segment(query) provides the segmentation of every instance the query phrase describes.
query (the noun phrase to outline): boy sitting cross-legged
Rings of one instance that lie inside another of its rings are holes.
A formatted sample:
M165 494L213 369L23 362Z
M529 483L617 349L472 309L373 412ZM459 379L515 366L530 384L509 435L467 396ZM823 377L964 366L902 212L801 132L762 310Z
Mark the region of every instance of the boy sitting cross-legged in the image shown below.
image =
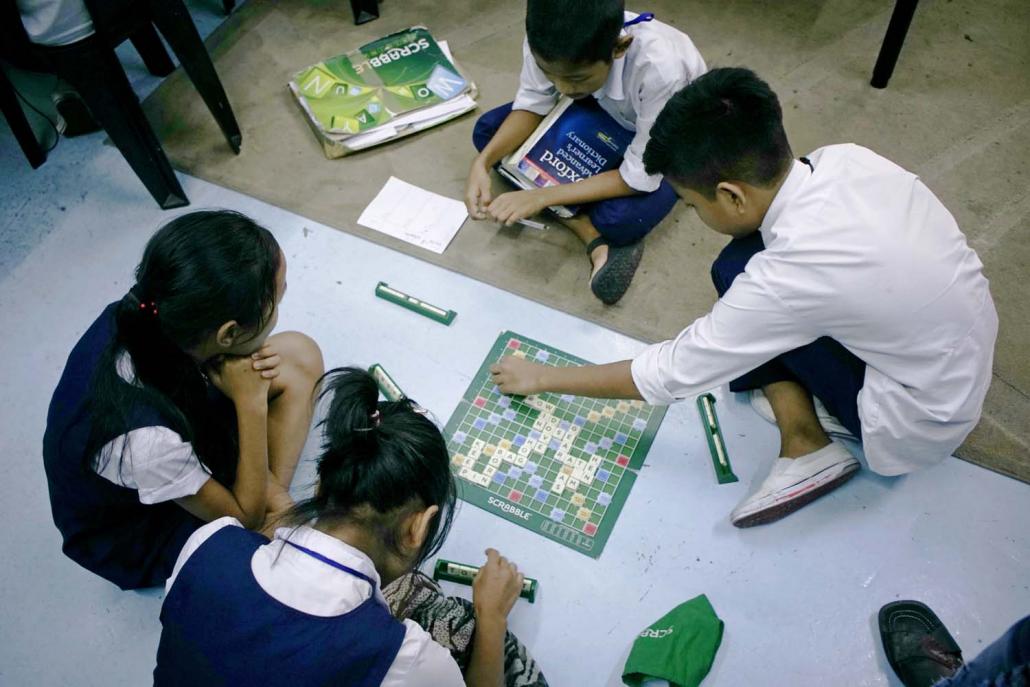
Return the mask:
M689 38L678 30L653 19L653 15L624 12L624 0L528 0L526 20L527 36L519 88L514 101L485 113L476 123L472 141L480 152L472 164L466 188L466 205L471 216L511 225L555 205L585 205L579 215L563 222L585 243L592 264L591 291L607 305L617 302L628 288L643 253L642 239L674 207L676 195L660 175L646 172L642 158L653 122L673 93L706 71L705 63ZM489 169L524 143L561 95L600 106L626 129L636 132L619 168L576 182L548 188L511 192L492 198Z
M671 403L728 382L732 391L763 390L762 406L779 427L782 446L767 478L730 515L740 528L778 519L846 481L858 468L858 462L827 433L849 434L862 441L869 468L882 475L900 475L949 457L976 425L990 380L998 320L982 265L949 212L918 177L868 149L852 144L830 145L795 161L783 129L779 102L767 84L747 69L716 69L675 94L656 121L644 158L648 173L663 173L683 201L710 227L733 238L711 267L720 298L710 313L696 320L674 339L651 346L632 361L575 368L547 368L509 357L493 369L495 381L505 393L559 392L602 397L642 398L653 403ZM818 417L812 398L825 405L826 417Z

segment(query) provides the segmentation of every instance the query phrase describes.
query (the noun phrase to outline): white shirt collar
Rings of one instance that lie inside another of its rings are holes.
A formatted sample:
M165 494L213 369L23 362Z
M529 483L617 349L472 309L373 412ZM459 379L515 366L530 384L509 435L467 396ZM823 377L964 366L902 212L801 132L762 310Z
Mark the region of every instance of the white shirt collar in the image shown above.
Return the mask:
M808 178L812 170L804 163L793 159L791 168L785 180L778 190L763 219L760 229L768 244L768 232L776 223L788 204L799 192L803 184Z
M298 610L317 616L330 617L349 612L374 595L385 604L380 587L380 578L371 560L366 554L338 539L308 526L276 529L274 541L260 547L252 558L251 567L257 581L264 590L279 601ZM372 580L373 584L321 561L300 550L286 544L286 539L354 570Z

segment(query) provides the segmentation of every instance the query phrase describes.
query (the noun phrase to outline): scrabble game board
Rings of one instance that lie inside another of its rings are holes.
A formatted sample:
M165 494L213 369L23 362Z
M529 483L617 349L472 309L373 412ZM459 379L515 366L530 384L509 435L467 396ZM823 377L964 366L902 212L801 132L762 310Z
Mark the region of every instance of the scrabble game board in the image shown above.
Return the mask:
M445 431L461 499L592 557L600 556L667 409L636 401L602 400L546 393L539 396L515 397L504 396L490 380L489 367L508 354L555 366L583 365L586 361L509 331L499 336L449 421Z

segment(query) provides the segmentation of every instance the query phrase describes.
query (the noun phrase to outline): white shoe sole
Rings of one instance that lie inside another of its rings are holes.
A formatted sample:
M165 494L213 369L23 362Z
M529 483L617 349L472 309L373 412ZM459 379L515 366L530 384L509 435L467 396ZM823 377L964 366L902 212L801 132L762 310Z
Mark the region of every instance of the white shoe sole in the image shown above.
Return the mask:
M860 466L857 460L853 459L829 466L820 472L770 496L754 504L745 511L731 515L731 521L734 526L744 528L773 522L790 514L843 484L857 472Z

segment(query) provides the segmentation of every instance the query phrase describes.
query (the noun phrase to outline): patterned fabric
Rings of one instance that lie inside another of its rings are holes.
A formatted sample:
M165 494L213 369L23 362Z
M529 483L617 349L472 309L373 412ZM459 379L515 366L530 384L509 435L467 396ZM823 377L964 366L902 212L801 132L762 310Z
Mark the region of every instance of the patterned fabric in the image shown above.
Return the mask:
M447 597L436 582L421 572L416 571L393 582L384 588L383 592L393 614L399 619L411 619L429 633L435 641L449 650L464 674L467 669L472 651L472 642L475 625L474 612L471 602L458 597ZM507 687L547 687L547 682L535 660L530 656L525 646L509 631L505 636L504 655L505 683Z

